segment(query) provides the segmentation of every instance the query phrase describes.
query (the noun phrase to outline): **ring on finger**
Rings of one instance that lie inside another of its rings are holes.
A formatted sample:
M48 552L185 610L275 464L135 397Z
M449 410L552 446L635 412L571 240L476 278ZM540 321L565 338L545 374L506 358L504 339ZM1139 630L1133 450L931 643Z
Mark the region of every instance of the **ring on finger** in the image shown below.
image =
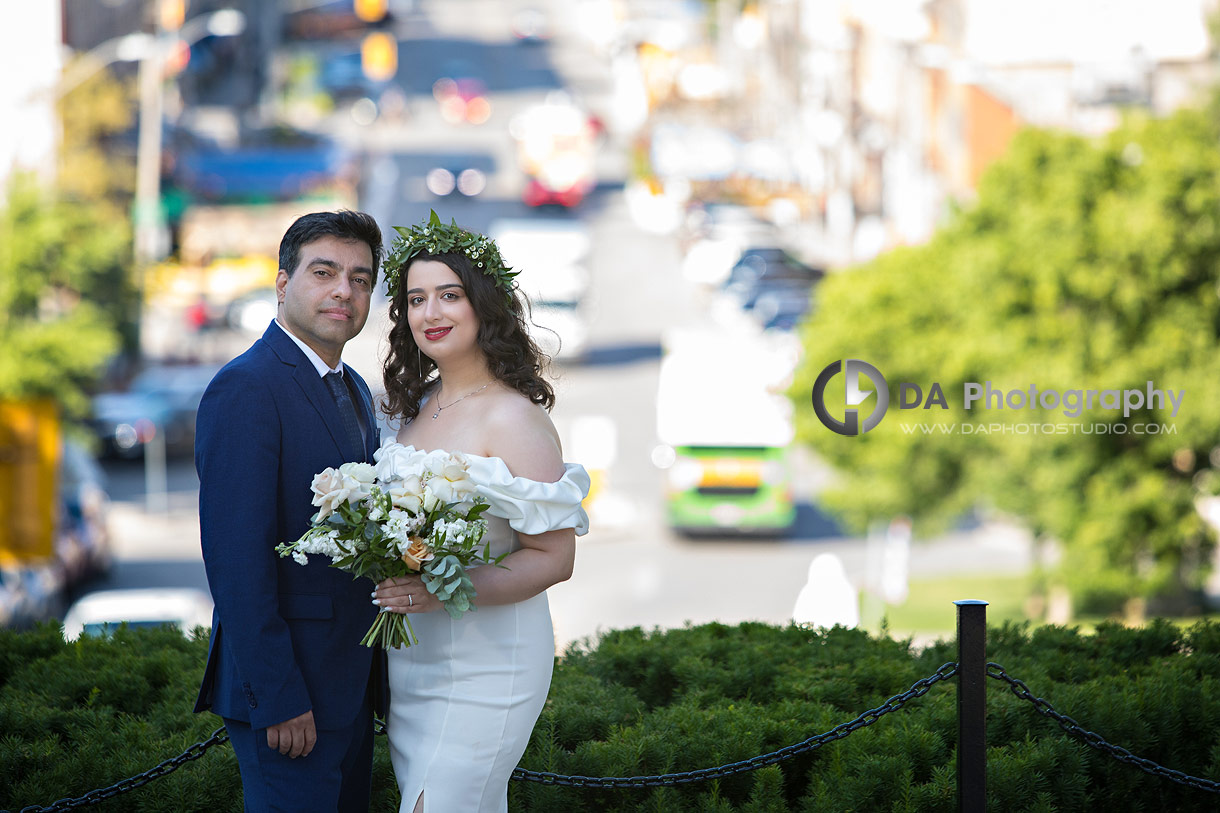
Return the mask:
M408 606L413 606L414 602L413 601L413 596L409 593L407 597L408 599Z

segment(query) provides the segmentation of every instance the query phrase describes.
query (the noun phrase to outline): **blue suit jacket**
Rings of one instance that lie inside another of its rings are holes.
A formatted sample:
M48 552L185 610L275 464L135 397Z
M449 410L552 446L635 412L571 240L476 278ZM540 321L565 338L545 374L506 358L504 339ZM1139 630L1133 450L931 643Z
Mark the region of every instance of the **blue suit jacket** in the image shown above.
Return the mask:
M368 430L366 449L348 448L337 406L311 362L279 326L271 324L259 342L227 365L211 381L198 408L195 460L200 480L200 516L202 551L215 608L208 662L195 710L207 710L264 729L312 710L318 729L338 729L353 724L371 680L379 708L384 705L384 654L359 644L377 614L370 601L373 582L330 567L325 557L312 557L307 567L275 554L275 545L296 540L308 529L313 513L311 482L316 473L352 460L370 460L377 445L377 428L368 385L349 367L344 367L358 395L354 400Z

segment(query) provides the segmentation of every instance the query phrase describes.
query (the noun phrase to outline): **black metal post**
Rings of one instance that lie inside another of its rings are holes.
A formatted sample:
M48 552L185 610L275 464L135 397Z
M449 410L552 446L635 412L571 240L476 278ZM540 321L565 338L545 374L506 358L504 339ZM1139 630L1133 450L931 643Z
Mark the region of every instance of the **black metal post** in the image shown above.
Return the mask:
M986 666L985 646L986 638L986 601L963 600L954 602L957 607L958 672L957 710L958 714L958 734L956 776L959 813L984 813L986 806L986 721L985 694Z

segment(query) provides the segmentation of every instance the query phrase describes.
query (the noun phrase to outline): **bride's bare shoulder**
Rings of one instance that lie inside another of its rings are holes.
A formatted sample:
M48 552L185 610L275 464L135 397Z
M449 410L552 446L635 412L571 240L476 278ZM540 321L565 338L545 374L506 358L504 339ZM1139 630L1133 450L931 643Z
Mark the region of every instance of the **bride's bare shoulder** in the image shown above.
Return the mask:
M484 422L484 436L485 456L503 458L513 475L541 481L554 481L563 475L562 453L559 435L549 415L544 408L517 392L502 387L485 403Z

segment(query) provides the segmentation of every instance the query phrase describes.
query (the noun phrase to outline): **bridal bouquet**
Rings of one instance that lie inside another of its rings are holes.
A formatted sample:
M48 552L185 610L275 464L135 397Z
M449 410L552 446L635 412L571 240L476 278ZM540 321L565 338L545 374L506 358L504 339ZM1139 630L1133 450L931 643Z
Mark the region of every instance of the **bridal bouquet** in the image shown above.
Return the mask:
M479 498L468 471L469 462L461 453L421 452L392 442L376 451L375 463L345 463L337 469L329 468L314 476L312 505L319 506L309 530L298 540L275 547L280 556L291 556L301 565L308 564L308 553L329 556L332 566L377 582L392 577L421 573L423 583L454 619L474 608L471 600L476 594L465 568L472 563L498 564L502 556L491 559L488 545L479 546L488 524L480 516L489 506ZM418 643L407 615L382 610L361 643L388 649Z

